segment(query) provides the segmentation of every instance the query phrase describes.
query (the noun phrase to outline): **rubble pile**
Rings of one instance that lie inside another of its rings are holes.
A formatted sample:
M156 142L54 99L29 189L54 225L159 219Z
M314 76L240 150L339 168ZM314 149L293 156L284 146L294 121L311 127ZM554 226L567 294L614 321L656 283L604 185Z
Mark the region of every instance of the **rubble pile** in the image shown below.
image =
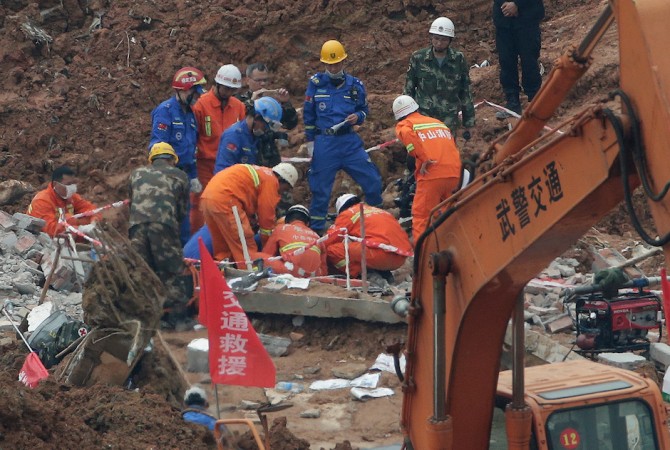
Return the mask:
M59 244L48 235L40 231L45 222L40 219L20 213L10 214L0 210L0 293L4 299L9 301L15 306L12 310L14 320L19 324L27 317L28 313L38 305L45 282L51 273L49 287L44 294L43 302L52 302L72 317L81 320L83 316L81 290L86 270L91 266L86 262L87 256L78 254L63 242ZM12 328L8 320L2 316L0 320L0 330L8 330ZM61 251L57 258L57 247L61 245Z

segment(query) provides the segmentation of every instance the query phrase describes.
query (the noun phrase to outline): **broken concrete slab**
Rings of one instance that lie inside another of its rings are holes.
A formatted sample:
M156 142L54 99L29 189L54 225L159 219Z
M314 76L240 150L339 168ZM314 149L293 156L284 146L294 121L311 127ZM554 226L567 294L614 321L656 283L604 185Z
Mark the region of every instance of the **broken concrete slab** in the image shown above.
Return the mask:
M623 353L601 353L597 355L598 362L612 366L630 370L634 370L642 364L647 362L646 358L640 355L625 352Z
M17 224L18 228L24 229L38 235L46 224L46 222L42 219L25 214L16 212L12 217L19 223Z
M656 363L659 367L665 370L670 366L670 347L667 343L653 342L650 345L650 359Z
M292 341L290 338L286 338L261 334L259 333L258 335L263 345L268 353L272 356L277 357L287 355Z
M573 325L573 320L569 315L565 314L556 317L545 323L546 329L552 333L556 333L565 330L570 329Z
M294 295L287 291L280 293L271 293L260 290L253 292L237 293L238 299L244 310L248 313L298 315L327 318L339 318L350 317L365 321L392 323L402 323L406 320L398 316L391 309L389 301L367 298L363 299L353 298L330 297L299 294Z
M204 337L199 339L195 339L190 342L187 347L187 362L186 369L188 372L207 373L209 372L208 350L208 340Z

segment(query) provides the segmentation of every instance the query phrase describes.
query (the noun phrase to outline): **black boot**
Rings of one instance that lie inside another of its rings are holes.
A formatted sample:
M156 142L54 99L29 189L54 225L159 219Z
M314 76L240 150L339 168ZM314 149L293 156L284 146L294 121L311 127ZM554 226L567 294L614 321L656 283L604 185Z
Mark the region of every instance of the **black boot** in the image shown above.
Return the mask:
M519 98L519 94L506 94L507 99L506 108L520 115L522 111L520 102ZM508 112L504 111L498 111L496 114L496 119L503 120L512 116Z

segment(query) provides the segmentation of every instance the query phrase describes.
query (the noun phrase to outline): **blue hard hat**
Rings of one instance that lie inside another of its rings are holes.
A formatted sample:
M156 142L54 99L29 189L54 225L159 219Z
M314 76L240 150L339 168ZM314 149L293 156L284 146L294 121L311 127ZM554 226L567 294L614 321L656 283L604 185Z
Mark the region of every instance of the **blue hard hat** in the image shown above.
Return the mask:
M262 97L254 102L254 107L256 114L260 115L263 119L273 130L281 127L282 111L281 104L275 99L271 97Z

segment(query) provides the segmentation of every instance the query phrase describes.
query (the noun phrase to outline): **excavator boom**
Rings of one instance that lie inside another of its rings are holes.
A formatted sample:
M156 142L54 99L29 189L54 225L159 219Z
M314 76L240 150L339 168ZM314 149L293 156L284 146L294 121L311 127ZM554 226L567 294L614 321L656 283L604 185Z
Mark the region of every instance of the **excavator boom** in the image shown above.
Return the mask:
M656 195L670 178L670 158L666 157L670 142L670 55L660 46L670 19L670 3L665 0L613 0L580 48L570 50L557 63L540 92L505 141L492 146L489 166L467 187L438 207L431 225L417 241L415 253L415 275L408 317L407 366L404 381L402 424L408 448L418 450L487 449L504 332L517 299L528 281L583 236L595 223L630 194L641 181ZM538 134L587 67L592 48L613 21L619 26L622 113L593 105L548 134ZM670 231L669 201L660 198L651 206L658 232L662 235ZM665 429L661 434L660 448L670 448L670 437Z

